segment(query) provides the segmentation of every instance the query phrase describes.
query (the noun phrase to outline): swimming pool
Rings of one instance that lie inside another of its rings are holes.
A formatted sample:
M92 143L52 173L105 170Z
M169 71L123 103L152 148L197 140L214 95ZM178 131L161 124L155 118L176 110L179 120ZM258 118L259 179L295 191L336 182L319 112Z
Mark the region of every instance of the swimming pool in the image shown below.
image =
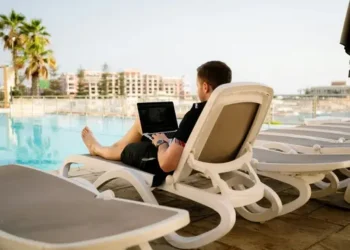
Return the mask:
M133 123L133 120L110 117L106 118L98 117L55 115L47 115L40 117L11 117L7 114L0 114L0 165L15 163L29 165L44 170L52 170L57 169L68 155L75 154L88 153L81 139L81 129L86 125L90 127L100 142L106 145L111 145L123 135Z
M125 119L114 117L97 117L66 115L48 115L37 117L12 117L8 114L0 114L0 165L15 163L32 166L44 170L54 170L60 167L64 159L71 154L83 154L88 152L81 138L81 131L84 126L89 126L94 133L97 139L104 145L111 145L123 136L133 123L133 119Z

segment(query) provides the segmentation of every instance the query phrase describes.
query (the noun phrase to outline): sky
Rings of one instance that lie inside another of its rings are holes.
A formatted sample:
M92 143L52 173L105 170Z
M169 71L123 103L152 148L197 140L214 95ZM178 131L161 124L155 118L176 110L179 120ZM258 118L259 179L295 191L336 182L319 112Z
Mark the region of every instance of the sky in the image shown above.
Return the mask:
M258 82L273 87L276 94L296 94L299 89L315 86L329 85L334 80L347 80L350 58L345 54L344 49L339 43L348 4L348 0L175 0L130 0L126 1L118 0L62 0L58 1L36 0L0 0L0 13L7 14L13 9L24 14L28 19L37 18L42 20L51 36L51 47L54 51L59 67L59 72L76 72L79 67L92 70L100 70L105 62L113 72L124 69L137 69L143 72L157 73L166 76L185 76L186 81L195 89L196 75L196 68L206 61L215 60L222 60L232 68L233 82ZM10 62L10 52L0 50L0 65Z

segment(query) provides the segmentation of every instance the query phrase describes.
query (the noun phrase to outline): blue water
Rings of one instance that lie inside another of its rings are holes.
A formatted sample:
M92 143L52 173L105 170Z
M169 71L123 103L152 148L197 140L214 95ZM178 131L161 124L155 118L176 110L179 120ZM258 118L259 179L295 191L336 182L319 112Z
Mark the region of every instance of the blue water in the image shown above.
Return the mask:
M84 154L88 152L81 138L81 130L88 125L95 135L96 139L103 145L111 145L121 138L131 126L133 123L133 119L124 119L113 117L96 117L65 115L47 115L39 117L12 117L6 114L0 114L0 165L15 163L32 166L42 170L55 170L59 168L67 156L74 154Z
M15 118L5 114L0 114L0 165L15 163L29 165L44 170L53 170L59 168L66 157L72 154L77 154L88 153L81 139L81 131L84 126L89 126L94 133L97 139L104 145L111 145L123 136L124 133L129 129L133 122L131 119L123 119L111 117L106 118L98 117L73 116L57 115L48 115L41 117L27 117Z

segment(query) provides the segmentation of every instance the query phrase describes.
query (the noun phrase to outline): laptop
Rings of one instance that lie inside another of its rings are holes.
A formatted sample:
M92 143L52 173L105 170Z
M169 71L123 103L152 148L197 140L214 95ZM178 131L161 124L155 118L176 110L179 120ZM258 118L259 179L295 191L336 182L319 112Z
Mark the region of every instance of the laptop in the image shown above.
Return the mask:
M168 138L173 139L175 135L175 133L178 129L178 124L177 120L174 106L173 102L147 102L143 103L137 103L138 111L142 130L143 136L153 141L152 134L159 133L164 133Z

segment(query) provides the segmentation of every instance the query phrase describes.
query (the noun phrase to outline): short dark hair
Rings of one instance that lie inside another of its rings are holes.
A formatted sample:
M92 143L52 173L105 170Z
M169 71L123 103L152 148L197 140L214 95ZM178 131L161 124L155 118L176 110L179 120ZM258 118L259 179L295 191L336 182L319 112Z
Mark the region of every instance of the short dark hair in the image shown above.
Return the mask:
M197 68L197 75L199 79L205 82L211 86L213 90L221 84L230 83L232 79L232 73L230 67L229 67L224 63L220 61L210 61L203 64Z

